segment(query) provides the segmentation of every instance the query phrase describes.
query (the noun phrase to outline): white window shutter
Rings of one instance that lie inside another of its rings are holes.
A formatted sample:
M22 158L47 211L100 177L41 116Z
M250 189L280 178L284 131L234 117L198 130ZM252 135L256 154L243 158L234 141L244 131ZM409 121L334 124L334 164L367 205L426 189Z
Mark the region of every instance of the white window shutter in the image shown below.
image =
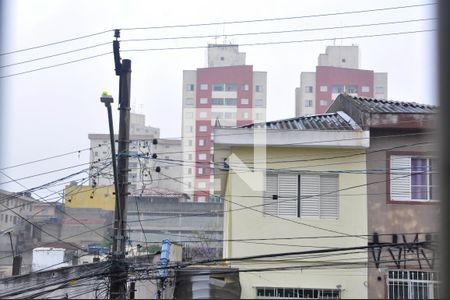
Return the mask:
M334 175L321 175L320 178L320 218L333 218L337 219L339 215L339 211L338 190L338 176Z
M264 215L278 215L278 200L274 199L273 200L273 195L278 195L278 175L274 174L266 174L265 179L266 182L263 202L264 206L263 209Z
M407 156L402 156L392 155L390 158L390 188L391 200L411 200L411 157Z
M279 192L278 207L278 212L279 216L297 217L297 207L298 197L297 199L298 191L298 174L278 174L278 188Z
M319 217L319 209L320 196L319 198L320 190L320 175L301 175L300 180L301 189L300 190L300 217Z

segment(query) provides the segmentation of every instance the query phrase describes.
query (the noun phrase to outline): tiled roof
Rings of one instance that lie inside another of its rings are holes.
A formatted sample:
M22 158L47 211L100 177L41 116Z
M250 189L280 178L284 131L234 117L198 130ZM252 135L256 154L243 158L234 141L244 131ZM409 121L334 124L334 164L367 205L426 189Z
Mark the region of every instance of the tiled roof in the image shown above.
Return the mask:
M302 130L360 130L360 128L348 115L341 111L338 112L314 115L274 121L263 123L255 123L242 126L240 128L264 128L269 129Z
M438 107L433 105L422 104L413 102L405 102L388 100L369 98L355 96L343 95L351 101L358 107L362 110L371 113L437 113Z

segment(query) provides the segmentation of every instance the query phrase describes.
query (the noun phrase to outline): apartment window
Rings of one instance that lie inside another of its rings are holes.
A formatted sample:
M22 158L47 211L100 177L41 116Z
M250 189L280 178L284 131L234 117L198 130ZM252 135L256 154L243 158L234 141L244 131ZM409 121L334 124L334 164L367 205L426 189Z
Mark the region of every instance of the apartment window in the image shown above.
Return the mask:
M204 175L205 173L205 168L201 167L200 167L196 170L198 170L198 175Z
M262 99L255 99L255 103L254 106L257 107L263 107L264 105L264 100Z
M199 118L204 119L208 118L207 117L207 112L205 111L203 111L199 113Z
M212 90L215 91L224 91L224 84L212 84Z
M200 84L200 90L208 90L208 84Z
M194 99L192 98L186 98L185 100L185 104L188 105L194 105Z
M193 112L186 112L185 114L185 118L188 119L193 119Z
M346 86L346 92L349 93L353 94L357 93L357 86L353 85L350 85Z
M324 85L323 85L321 86L320 87L320 92L327 92L328 91L328 87Z
M242 85L241 86L241 91L248 91L249 89L249 85L248 84L244 84Z
M391 200L396 201L422 201L439 200L439 176L437 168L438 165L436 159L418 156L398 155L392 155L390 158L390 182Z
M375 88L375 93L378 94L384 94L384 87L382 86L378 86L376 87Z
M328 104L328 100L322 99L320 101L320 105L323 106L327 106Z
M337 219L339 214L338 187L338 175L284 174L280 174L266 173L266 190L264 194L264 213L271 215L305 218L311 217L325 219Z
M368 86L362 86L361 89L362 92L365 93L371 92L370 91L370 87Z
M188 154L188 160L191 161L192 161L192 154Z
M0 214L0 221L3 221L4 215L2 214Z
M241 114L241 118L244 119L248 119L249 117L249 116L248 112L242 112Z
M194 91L195 87L195 85L193 84L186 84L186 91Z
M192 182L189 181L188 184L188 188L192 188Z
M263 92L263 86L261 85L255 85L255 91L258 92Z
M249 100L245 98L242 98L241 100L241 104L244 105L248 105L249 104Z
M332 93L343 93L344 91L344 86L342 85L333 85L332 89Z
M189 126L189 132L192 133L193 133L193 126Z
M200 181L202 182L198 182L197 185L198 188L202 189L206 188L206 182Z
M198 159L201 160L206 160L207 158L207 157L206 153L202 153L198 154Z
M340 299L340 290L336 289L305 288L297 288L275 287L256 287L256 299Z
M98 157L96 156L98 156L98 151L95 151L94 156Z
M200 104L208 104L208 98L200 98Z
M208 126L206 125L202 125L200 126L199 127L199 132L207 132L208 130Z
M199 143L198 141L199 146L205 146L205 144L206 144L204 139L199 139Z
M212 112L211 115L211 119L213 120L218 119L222 119L223 117L223 112Z
M225 105L230 106L235 106L237 102L237 99L235 98L226 98L225 101Z
M188 175L191 175L192 173L192 168L188 168Z
M312 107L313 105L313 100L307 99L309 100L305 100L305 107Z
M190 138L188 141L188 146L192 146L193 144L193 142Z
M228 91L237 91L237 85L235 84L225 84L225 90Z
M388 299L440 299L439 288L440 283L438 277L437 272L431 272L411 270L390 270L388 273L387 283L388 289Z
M198 202L206 202L206 197L204 196L198 196L197 199Z
M222 98L212 98L211 101L212 105L224 105L224 99Z
M313 86L305 86L305 93L313 93Z
M227 119L233 120L236 119L236 113L232 112L225 112L224 114L224 118Z

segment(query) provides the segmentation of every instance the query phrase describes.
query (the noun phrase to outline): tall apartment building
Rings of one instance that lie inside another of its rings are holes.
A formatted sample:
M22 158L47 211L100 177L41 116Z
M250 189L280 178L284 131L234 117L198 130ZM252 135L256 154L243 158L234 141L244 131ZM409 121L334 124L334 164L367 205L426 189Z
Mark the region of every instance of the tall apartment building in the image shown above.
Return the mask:
M325 113L327 109L340 93L346 93L353 96L358 96L381 99L387 99L387 73L378 73L371 70L360 69L360 52L358 46L327 46L325 53L319 55L316 68L316 72L302 72L300 76L300 87L296 88L295 92L296 102L296 117L300 116Z
M166 139L160 138L160 129L145 125L145 115L142 114L130 113L130 138L131 142L129 148L129 183L130 181L129 191L134 194L138 193L144 188L160 188L178 192L182 191L180 182L182 171L181 163L182 155L181 140L177 139ZM90 156L91 169L90 170L90 184L100 186L113 185L113 171L110 162L111 155L110 140L109 134L89 134L90 146L92 149ZM152 158L153 153L157 153L157 159ZM161 168L159 173L154 170L159 166ZM157 139L158 143L153 145L153 139ZM116 143L116 152L118 148L118 144Z
M183 71L183 90L182 94L183 108L182 112L183 160L184 164L183 171L183 184L184 192L189 195L192 202L212 202L217 200L212 195L214 188L214 178L212 172L212 127L217 126L226 127L237 126L265 120L267 76L266 72L253 71L253 66L245 64L245 53L239 52L238 45L215 45L208 45L207 52L207 67Z

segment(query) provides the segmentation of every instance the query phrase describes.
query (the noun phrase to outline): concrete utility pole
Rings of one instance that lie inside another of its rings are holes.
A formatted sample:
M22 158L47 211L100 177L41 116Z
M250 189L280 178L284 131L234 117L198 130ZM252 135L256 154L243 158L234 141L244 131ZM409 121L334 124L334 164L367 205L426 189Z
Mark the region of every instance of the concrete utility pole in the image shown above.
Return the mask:
M118 173L117 177L116 194L120 198L116 202L115 212L114 233L112 256L112 265L110 279L110 299L125 299L127 295L127 279L128 267L125 261L126 249L126 199L128 195L128 169L130 118L130 92L131 70L131 60L124 59L120 63L119 42L117 39L121 36L119 30L115 30L115 36L116 40L113 43L115 67L116 75L120 76L119 85L119 108L120 114L118 144L118 156L117 165Z

